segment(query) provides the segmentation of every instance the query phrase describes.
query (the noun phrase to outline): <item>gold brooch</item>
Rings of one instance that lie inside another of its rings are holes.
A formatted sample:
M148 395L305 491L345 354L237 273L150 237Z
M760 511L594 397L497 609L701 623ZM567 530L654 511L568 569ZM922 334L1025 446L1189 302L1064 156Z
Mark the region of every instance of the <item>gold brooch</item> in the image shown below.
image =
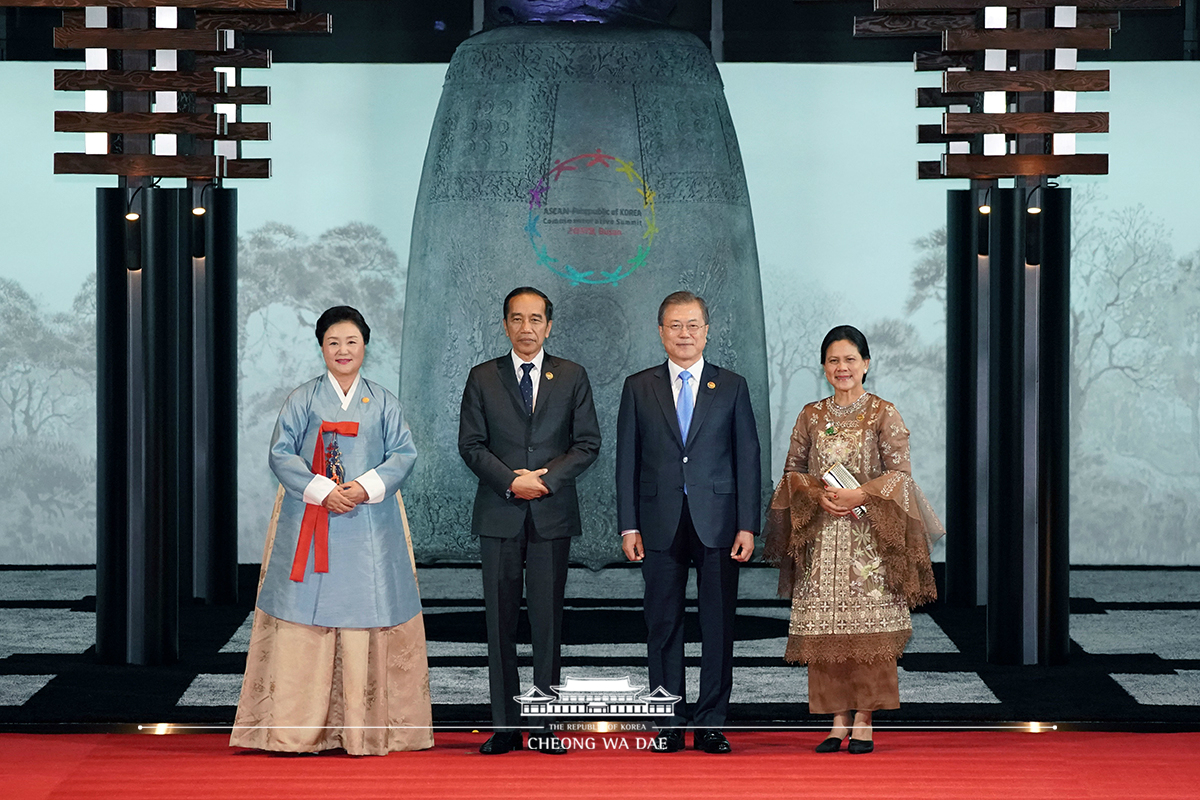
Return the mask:
M711 390L716 388L716 383L711 381L707 383L707 388Z
M365 397L363 397L361 401L361 402L365 404L370 402L369 398Z
M858 414L856 418L858 421L862 421L866 418L864 414Z
M546 372L545 376L547 380L553 380L554 376L555 375L551 372Z

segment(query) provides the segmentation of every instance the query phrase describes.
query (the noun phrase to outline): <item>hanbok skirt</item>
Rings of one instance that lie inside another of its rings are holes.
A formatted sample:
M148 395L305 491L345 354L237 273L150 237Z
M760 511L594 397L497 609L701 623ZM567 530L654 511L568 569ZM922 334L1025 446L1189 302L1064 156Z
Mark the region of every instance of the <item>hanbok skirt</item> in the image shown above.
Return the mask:
M395 627L361 629L312 626L277 619L256 608L243 683L230 742L231 746L288 752L313 752L341 747L352 755L382 755L392 751L425 749L433 746L431 705L425 633L422 613ZM282 495L281 488L272 517L263 558L263 575L269 561Z

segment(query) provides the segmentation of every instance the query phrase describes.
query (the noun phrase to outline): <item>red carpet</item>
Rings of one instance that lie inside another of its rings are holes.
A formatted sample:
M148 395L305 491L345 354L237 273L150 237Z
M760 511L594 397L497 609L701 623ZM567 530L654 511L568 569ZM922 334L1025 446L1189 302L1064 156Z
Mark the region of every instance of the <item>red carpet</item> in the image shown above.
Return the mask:
M554 757L527 751L486 758L475 751L484 736L459 733L437 734L437 746L430 751L361 758L338 755L283 757L229 749L224 735L0 735L0 797L12 800L49 798L166 799L236 798L240 800L360 798L615 798L928 798L969 800L1047 798L1200 798L1200 735L1060 732L1037 734L1010 732L880 732L876 753L862 756L812 753L819 734L731 732L734 754L714 757L690 750L677 754L637 753L632 736L629 749L603 750L596 735L597 749Z

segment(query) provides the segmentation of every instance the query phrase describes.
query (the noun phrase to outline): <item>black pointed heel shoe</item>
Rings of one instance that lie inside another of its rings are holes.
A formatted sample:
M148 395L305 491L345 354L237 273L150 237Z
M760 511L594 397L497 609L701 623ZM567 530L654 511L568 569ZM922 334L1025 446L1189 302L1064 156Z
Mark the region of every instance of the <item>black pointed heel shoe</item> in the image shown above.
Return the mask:
M815 752L820 753L832 753L840 750L845 737L831 737L827 738L815 747Z
M851 754L865 754L873 752L874 748L873 740L862 740L850 738L848 744L848 752Z

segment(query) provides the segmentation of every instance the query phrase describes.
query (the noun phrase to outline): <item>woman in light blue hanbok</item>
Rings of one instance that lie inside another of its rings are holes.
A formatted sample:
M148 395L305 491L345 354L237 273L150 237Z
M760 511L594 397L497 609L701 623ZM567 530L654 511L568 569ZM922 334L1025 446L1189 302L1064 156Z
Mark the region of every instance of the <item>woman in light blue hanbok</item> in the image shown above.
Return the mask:
M268 532L248 660L230 745L275 751L310 752L340 747L359 755L428 748L433 744L425 635L411 548L398 489L413 467L417 453L397 398L390 391L358 374L371 331L357 310L341 305L324 311L315 326L328 372L296 388L285 401L272 438L269 463L281 484Z

